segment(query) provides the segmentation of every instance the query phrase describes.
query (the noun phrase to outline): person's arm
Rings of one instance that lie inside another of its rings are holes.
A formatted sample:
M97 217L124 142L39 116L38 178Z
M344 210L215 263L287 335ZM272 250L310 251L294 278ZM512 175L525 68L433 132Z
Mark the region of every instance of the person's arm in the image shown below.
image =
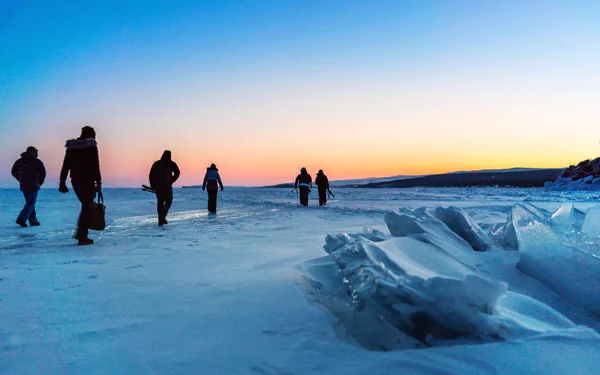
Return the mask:
M313 184L312 177L309 176L309 189L312 189L313 188Z
M97 184L97 188L100 190L102 181L101 180L101 175L99 163L99 154L97 146L93 147L94 153L94 162L95 176L95 180Z
M11 173L14 178L18 181L19 181L20 171L18 165L19 164L19 160L17 160L14 164L11 170Z
M38 159L39 161L39 179L38 181L40 186L42 186L45 181L46 175L46 170L44 165L42 161Z
M68 149L65 153L65 155L62 166L60 174L60 182L61 184L65 184L68 175L70 170L70 159Z
M173 174L171 178L171 184L175 183L178 179L180 176L180 171L177 164L174 162L172 162L172 170Z
M70 169L70 159L68 150L66 150L64 159L60 174L60 178L59 191L62 193L67 193L68 189L66 185L66 179L69 173Z
M207 178L208 172L207 172L204 177L202 188L202 190L205 190L207 182Z
M300 176L298 175L295 181L295 185L294 186L296 190L298 187L299 180Z
M217 180L219 185L221 189L222 192L223 190L223 184L220 177L219 173L217 171Z
M325 177L325 185L327 190L329 190L330 186L329 187L329 182L327 177Z
M150 187L152 187L153 176L154 172L154 164L153 164L149 172L148 176L149 180L148 179Z

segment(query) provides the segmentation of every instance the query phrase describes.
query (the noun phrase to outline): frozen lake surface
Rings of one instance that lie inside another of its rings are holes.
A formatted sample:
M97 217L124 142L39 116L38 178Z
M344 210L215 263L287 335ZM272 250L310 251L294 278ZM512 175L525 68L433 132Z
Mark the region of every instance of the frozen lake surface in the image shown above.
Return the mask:
M288 189L227 188L219 197L219 214L208 216L205 193L198 189L176 189L168 226L157 227L154 196L137 189L105 189L108 229L89 235L98 243L78 248L72 236L80 205L72 192L64 196L53 189L41 190L37 208L41 228L19 228L14 221L24 202L20 191L0 189L0 374L570 374L596 374L600 363L600 296L598 259L600 215L595 207L599 202L599 192L547 192L536 189L338 189L326 208L318 207L316 191L311 194L311 207L301 207ZM435 210L452 206L457 210Z

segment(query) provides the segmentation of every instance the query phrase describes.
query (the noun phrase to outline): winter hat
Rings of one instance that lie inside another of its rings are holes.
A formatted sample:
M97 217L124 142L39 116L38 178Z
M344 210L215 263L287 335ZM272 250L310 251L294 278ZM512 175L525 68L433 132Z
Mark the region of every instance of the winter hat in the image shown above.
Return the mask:
M307 172L306 168L303 167L303 169L302 167L300 172L302 173L306 173Z
M95 138L96 137L96 133L94 129L90 126L84 126L82 129L82 130L80 138L83 139Z
M323 170L319 170L318 173L319 174L323 174L324 173Z
M212 163L209 168L209 169L213 169L218 171L217 166L213 163Z
M165 150L162 155L161 160L171 160L171 151L169 150Z
M38 153L38 149L33 146L29 146L28 148L27 146L26 152L32 155L37 155Z

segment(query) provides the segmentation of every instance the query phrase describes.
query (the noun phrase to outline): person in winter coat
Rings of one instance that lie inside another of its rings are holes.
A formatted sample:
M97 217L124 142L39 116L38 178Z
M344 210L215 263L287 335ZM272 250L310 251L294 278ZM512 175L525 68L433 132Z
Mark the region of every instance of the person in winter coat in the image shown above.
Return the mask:
M309 198L309 194L312 188L312 178L307 172L306 168L302 168L300 173L297 177L295 181L295 189L299 188L300 192L300 203L305 206L309 205L308 204Z
M76 139L71 139L66 142L66 151L60 175L60 181L59 192L66 193L69 191L66 185L67 176L70 174L72 186L81 204L81 210L78 222L78 228L75 236L78 241L78 245L88 245L95 242L88 238L88 233L94 201L96 193L101 193L101 176L99 162L99 157L95 130L89 126L84 126L82 130L80 137Z
M153 163L149 175L150 187L156 192L157 202L158 224L160 226L168 223L166 217L171 206L173 198L173 191L172 186L174 182L176 182L180 175L180 171L176 163L171 158L171 151L165 150L160 160Z
M222 192L223 190L223 184L219 175L218 170L214 162L207 170L204 178L202 190L206 190L208 194L208 211L211 213L217 213L217 201L218 187L219 185Z
M322 206L326 205L327 199L327 194L329 190L329 182L327 177L322 170L319 170L319 171L316 176L315 180L315 184L316 184L318 188L319 200L319 205Z
M41 225L37 218L36 213L35 206L40 188L44 183L46 175L45 167L43 163L38 157L38 151L35 147L30 146L13 165L11 172L12 176L19 181L20 187L25 199L25 205L21 211L16 221L21 227L27 227L27 220L32 227Z

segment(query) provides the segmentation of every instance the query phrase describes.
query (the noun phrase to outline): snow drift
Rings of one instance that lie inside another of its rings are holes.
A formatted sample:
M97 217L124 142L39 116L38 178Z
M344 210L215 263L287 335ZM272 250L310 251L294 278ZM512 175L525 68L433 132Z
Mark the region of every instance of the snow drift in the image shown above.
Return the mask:
M542 282L573 303L596 313L600 305L600 294L595 287L600 281L600 266L596 244L586 243L587 235L576 232L570 237L563 233L564 228L574 226L580 229L586 224L586 215L572 207L563 207L553 217L533 206L516 205L506 223L498 227L489 235L463 210L456 208L423 208L412 211L403 208L399 213L388 212L384 218L390 235L366 228L363 233L327 235L324 248L329 256L299 264L300 287L310 301L316 302L334 314L343 328L338 334L370 350L391 350L507 341L548 334L566 334L576 326L567 318L549 306L527 295L511 291L511 287L496 270L500 267L515 267L514 263L499 265L498 257L488 256L487 251L506 253L503 248L520 251L519 269ZM590 220L598 220L600 210L590 210ZM589 233L596 233L597 227L588 222ZM585 242L588 250L577 248Z

